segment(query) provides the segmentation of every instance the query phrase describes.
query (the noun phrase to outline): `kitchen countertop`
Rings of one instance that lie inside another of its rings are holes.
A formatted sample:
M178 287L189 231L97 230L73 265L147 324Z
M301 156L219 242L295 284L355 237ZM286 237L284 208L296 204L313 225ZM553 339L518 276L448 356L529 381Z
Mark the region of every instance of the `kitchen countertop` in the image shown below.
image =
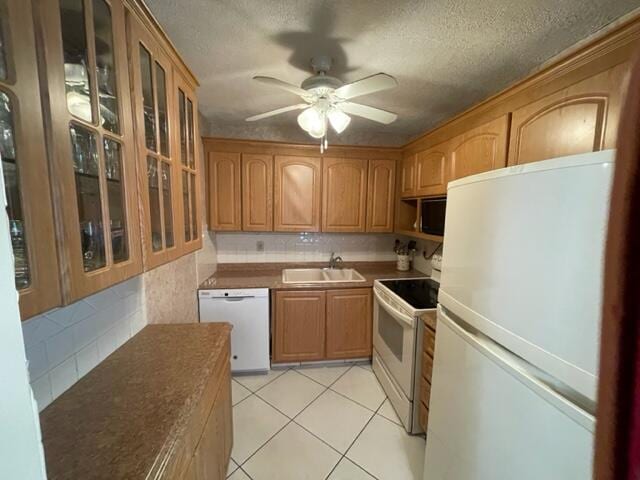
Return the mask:
M57 399L42 412L40 418L48 479L109 479L124 478L133 479L160 478L183 438L189 431L191 421L210 386L209 382L220 368L222 357L226 352L231 326L225 323L200 324L149 325L122 346Z
M217 271L200 285L199 289L265 288L276 290L291 290L302 289L306 290L319 289L323 290L332 289L367 287L372 287L374 280L379 279L412 278L428 276L416 270L401 272L396 269L396 262L345 262L341 267L346 268L354 268L365 278L364 282L301 283L282 283L282 270L286 268L327 268L326 262L317 263L258 263L232 264L219 264Z

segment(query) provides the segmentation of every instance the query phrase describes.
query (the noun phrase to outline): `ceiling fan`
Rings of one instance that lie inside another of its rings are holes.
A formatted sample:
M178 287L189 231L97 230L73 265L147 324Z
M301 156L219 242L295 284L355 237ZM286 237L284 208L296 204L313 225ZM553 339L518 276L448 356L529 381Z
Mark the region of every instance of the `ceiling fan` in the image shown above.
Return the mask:
M380 73L346 84L337 78L326 74L331 69L332 59L327 56L318 56L311 59L311 66L315 74L303 81L300 87L272 77L258 76L252 77L261 83L285 90L300 96L305 103L296 104L249 117L245 120L251 122L292 111L303 110L297 117L298 125L314 138L320 139L321 153L328 147L327 133L329 124L339 134L345 130L351 121L349 114L369 119L384 124L390 124L398 118L395 113L349 101L356 97L396 87L398 83L393 77L384 73Z

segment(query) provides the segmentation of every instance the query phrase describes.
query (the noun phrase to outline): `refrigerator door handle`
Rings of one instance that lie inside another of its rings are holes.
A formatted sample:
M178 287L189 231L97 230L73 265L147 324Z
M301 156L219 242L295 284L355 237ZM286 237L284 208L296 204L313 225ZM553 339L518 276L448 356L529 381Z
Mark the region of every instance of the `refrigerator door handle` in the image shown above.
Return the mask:
M382 308L386 311L399 323L406 328L414 328L415 325L414 318L407 315L403 313L396 309L386 302L374 288L373 291L376 301L379 305Z
M595 403L514 354L490 339L439 305L438 310L438 322L443 322L452 330L475 348L517 379L575 421L591 432L595 432ZM437 361L437 348L436 350L436 363Z

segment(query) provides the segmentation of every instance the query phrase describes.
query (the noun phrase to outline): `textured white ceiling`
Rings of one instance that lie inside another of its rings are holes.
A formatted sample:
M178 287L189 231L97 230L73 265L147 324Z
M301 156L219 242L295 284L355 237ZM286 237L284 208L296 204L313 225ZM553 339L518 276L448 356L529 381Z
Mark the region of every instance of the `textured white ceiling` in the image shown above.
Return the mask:
M201 112L208 120L208 135L290 141L311 141L297 126L295 112L250 124L244 122L245 117L298 102L294 95L269 88L251 80L254 75L273 76L298 85L310 74L308 62L316 54L330 54L336 63L331 73L347 83L381 71L397 77L399 88L359 98L360 102L396 112L400 116L395 123L385 126L357 118L340 137L329 138L332 143L379 145L399 145L522 77L554 55L605 26L622 15L640 6L640 0L405 0L146 0L149 6L200 81L199 99Z

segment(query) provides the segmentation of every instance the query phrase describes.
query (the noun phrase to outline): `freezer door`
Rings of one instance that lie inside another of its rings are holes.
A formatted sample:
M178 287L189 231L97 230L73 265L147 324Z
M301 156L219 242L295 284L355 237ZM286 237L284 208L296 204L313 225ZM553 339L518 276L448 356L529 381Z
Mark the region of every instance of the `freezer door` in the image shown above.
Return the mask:
M594 418L544 385L508 355L493 347L486 341L462 329L454 322L439 312L424 471L424 480L527 480L558 479L587 480L591 478Z
M439 302L505 347L592 399L596 391L602 291L603 256L614 155L613 150L574 156L504 169L463 179L449 184L442 274L439 295Z

